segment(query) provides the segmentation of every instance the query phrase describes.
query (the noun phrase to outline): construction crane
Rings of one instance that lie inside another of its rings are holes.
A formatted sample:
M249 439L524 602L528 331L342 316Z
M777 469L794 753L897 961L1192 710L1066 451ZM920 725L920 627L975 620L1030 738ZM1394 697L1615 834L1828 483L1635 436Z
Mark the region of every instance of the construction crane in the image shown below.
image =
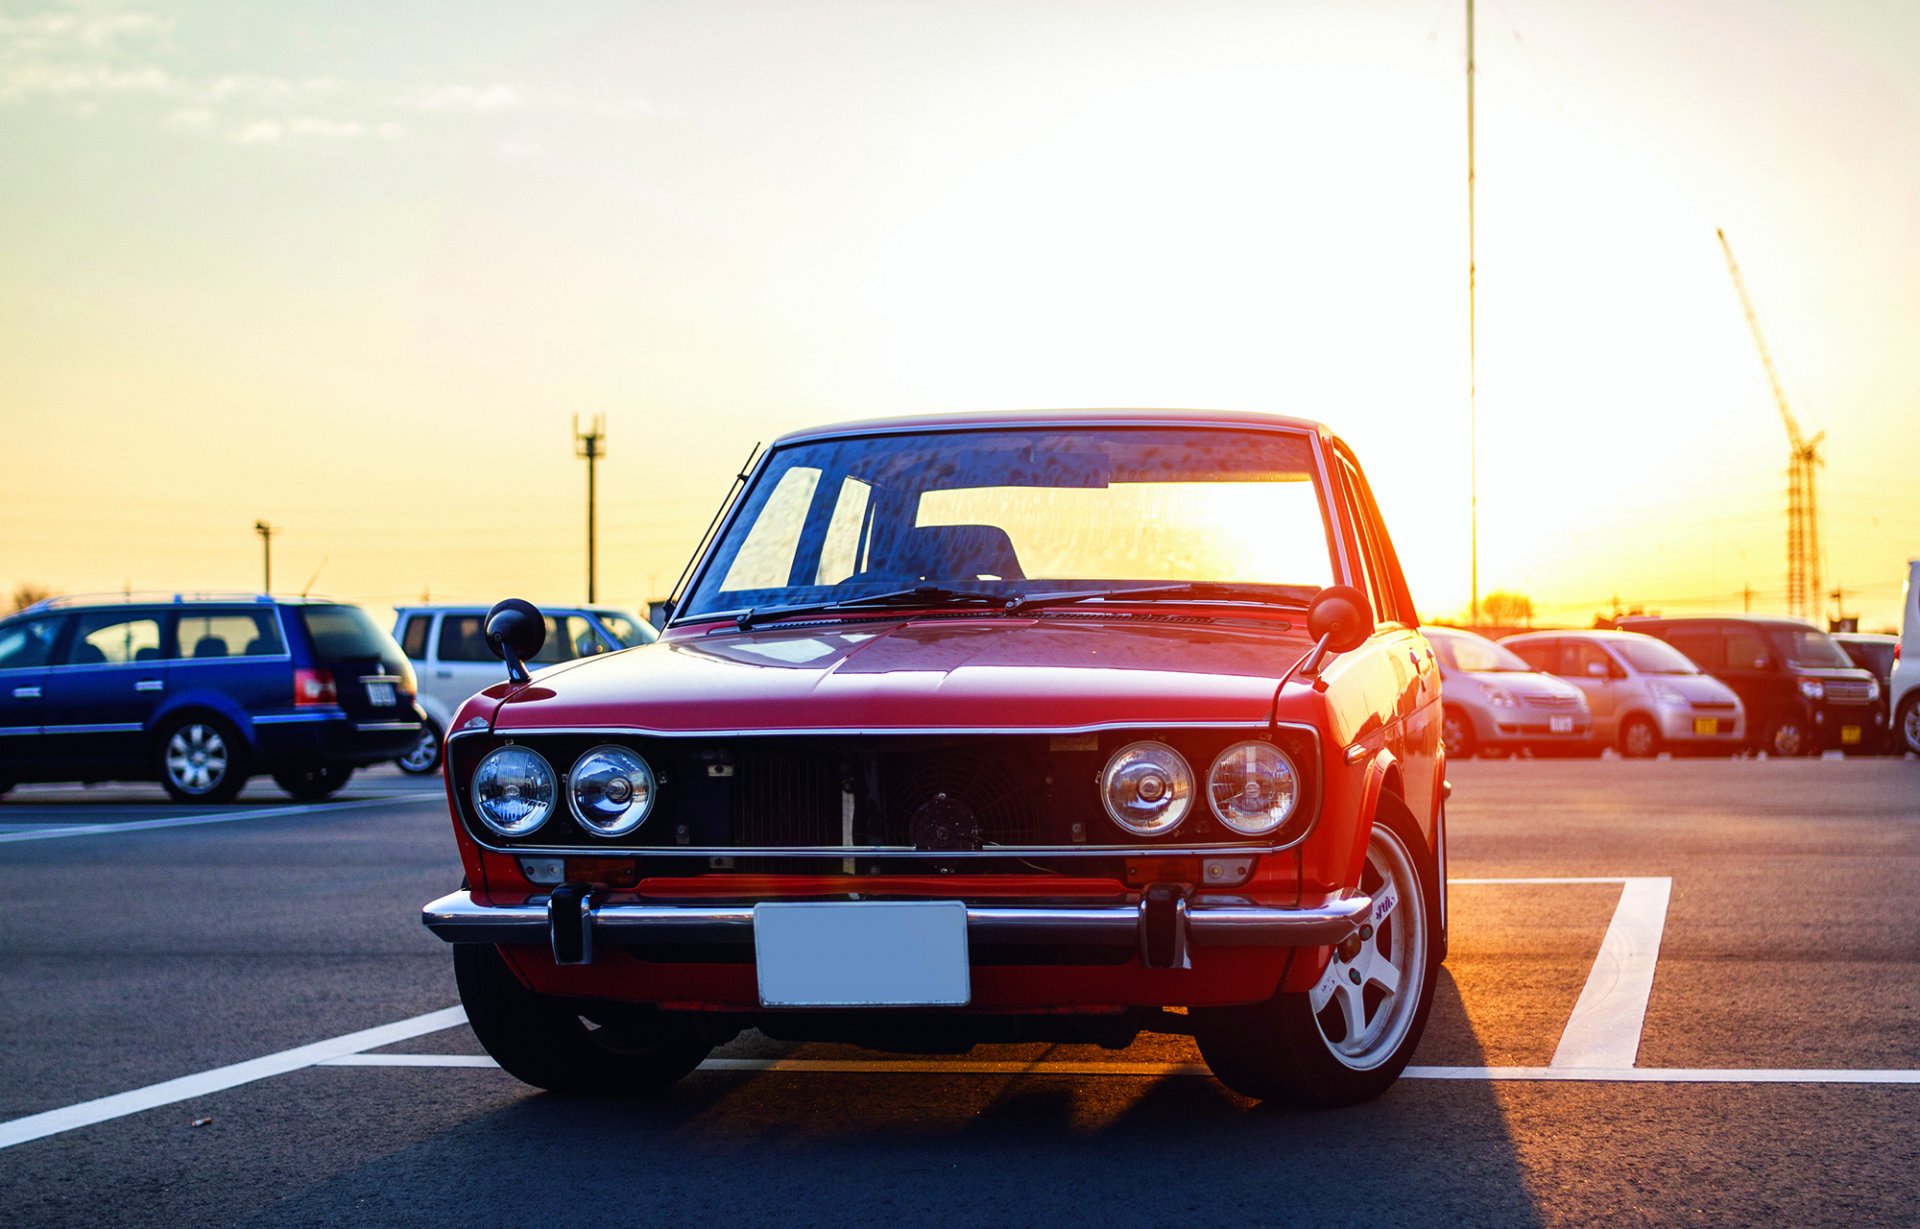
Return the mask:
M1791 449L1788 473L1788 601L1790 614L1795 618L1817 619L1821 603L1820 556L1815 497L1815 470L1824 463L1818 452L1825 435L1824 431L1806 439L1789 408L1787 398L1769 351L1747 288L1723 229L1715 229L1760 356L1775 401L1787 431Z

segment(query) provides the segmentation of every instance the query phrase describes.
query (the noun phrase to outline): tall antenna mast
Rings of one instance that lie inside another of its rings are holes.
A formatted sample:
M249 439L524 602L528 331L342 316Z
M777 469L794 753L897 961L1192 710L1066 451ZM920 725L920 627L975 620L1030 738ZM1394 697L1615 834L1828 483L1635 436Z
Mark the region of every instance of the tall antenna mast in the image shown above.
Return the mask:
M582 433L577 414L573 420L577 456L587 461L587 602L597 602L596 568L597 556L596 531L596 465L599 458L605 455L605 432L603 416L595 415L588 430Z
M1477 503L1477 275L1475 197L1475 40L1474 0L1466 0L1467 190L1467 210L1469 231L1469 393L1470 503L1470 573L1471 579L1470 624L1478 626L1480 614L1478 574Z

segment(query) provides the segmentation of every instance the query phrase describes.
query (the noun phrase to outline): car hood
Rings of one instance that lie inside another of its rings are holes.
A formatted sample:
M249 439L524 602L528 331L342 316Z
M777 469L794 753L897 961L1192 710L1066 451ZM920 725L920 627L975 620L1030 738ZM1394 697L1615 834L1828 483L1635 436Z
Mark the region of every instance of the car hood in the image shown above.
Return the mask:
M1278 685L1309 648L1304 631L1277 621L1265 626L1225 626L1209 621L1153 622L1057 615L944 618L678 636L543 673L500 703L493 718L498 730L607 727L670 732L688 731L1071 728L1140 722L1218 721L1260 723L1270 719Z
M1703 674L1662 674L1645 676L1649 685L1663 685L1671 688L1689 702L1698 703L1738 703L1737 695L1725 684L1712 676Z
M1586 696L1578 687L1549 675L1535 672L1509 671L1463 672L1458 676L1479 684L1504 688L1520 702L1543 699L1562 700L1570 697L1584 701Z

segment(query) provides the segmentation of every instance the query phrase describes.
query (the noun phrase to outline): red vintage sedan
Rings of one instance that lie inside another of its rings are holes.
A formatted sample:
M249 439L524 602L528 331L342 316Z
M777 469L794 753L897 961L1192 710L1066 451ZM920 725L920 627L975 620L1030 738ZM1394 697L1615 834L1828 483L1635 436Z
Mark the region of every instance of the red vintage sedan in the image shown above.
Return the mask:
M752 466L685 578L659 642L526 674L544 632L534 608L509 599L488 620L509 679L466 702L448 739L446 777L466 886L425 907L425 925L453 944L458 985L476 1037L512 1075L555 1092L647 1092L679 1079L740 1030L916 1052L962 1052L981 1042L1078 1041L1123 1048L1142 1031L1191 1034L1219 1079L1244 1095L1326 1106L1373 1098L1397 1079L1421 1036L1447 940L1439 675L1371 492L1351 451L1319 424L1247 412L1103 411L959 415L838 425L783 437Z

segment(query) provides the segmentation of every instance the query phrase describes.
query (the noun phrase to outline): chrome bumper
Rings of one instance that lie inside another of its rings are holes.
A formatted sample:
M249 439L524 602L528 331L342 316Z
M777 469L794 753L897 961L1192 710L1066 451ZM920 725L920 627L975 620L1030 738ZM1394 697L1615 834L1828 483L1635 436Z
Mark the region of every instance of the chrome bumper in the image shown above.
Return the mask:
M1186 946L1322 946L1340 943L1356 932L1373 907L1370 896L1352 895L1322 906L1307 908L1174 902L1168 910L1143 898L1138 904L1084 906L967 904L969 942L1000 944L1066 944L1138 947L1144 952L1171 952L1177 968L1183 966ZM485 906L475 903L470 892L458 890L424 907L422 923L447 942L551 945L563 963L588 963L595 945L650 943L735 944L752 943L753 904L594 903L590 898L562 904L540 897L518 906Z

